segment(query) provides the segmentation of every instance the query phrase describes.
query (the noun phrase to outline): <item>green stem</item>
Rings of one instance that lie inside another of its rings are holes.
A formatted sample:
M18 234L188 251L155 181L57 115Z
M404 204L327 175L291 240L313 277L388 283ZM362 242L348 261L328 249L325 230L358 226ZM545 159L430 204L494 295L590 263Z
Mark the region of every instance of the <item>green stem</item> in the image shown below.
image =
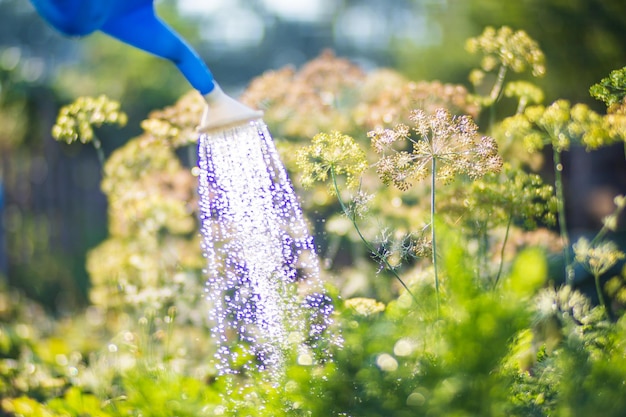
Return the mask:
M168 320L167 325L167 337L165 346L165 350L166 356L168 360L172 357L170 350L171 344L172 338L173 340L174 323L177 311L175 306L168 309L167 316Z
M435 219L435 200L436 192L435 194L436 186L436 159L433 155L431 170L432 170L431 181L431 237L432 253L432 257L434 272L435 285L436 297L437 315L439 318L440 306L440 296L439 283L438 270L437 257L436 242Z
M525 96L521 96L520 99L518 103L518 106L516 110L516 115L519 115L523 113L526 107L528 102L528 98Z
M605 224L603 226L593 239L591 240L590 244L592 247L608 233L612 230ZM619 219L624 207L617 207L617 209L611 214L617 219Z
M500 260L498 272L495 279L494 286L494 290L497 286L503 269L504 261L505 250L508 239L513 217L511 213L508 220L505 234L500 253Z
M486 227L485 223L481 224L477 222L477 227L478 233L477 237L478 243L478 249L477 260L476 264L477 276L479 279L486 275L486 271L488 271L488 263L487 259L488 247L488 236Z
M496 81L493 86L489 96L492 106L500 98L504 81L507 71L507 67L503 65L499 69Z
M371 244L363 235L359 228L354 215L351 215L342 198L341 197L337 182L336 176L333 167L330 171L334 189L341 208L344 213L351 221L359 237L366 247L372 254L376 254L376 249ZM387 260L383 257L377 255L376 257L378 261L382 263L387 270L392 273L415 302L417 305L417 299L406 284Z
M563 166L561 162L561 152L557 150L553 147L553 158L555 178L555 186L557 201L558 219L561 237L564 248L563 248L565 264L565 279L567 285L573 285L574 272L570 252L570 240L566 222L564 190L562 175Z
M495 123L496 116L495 111L495 105L501 96L503 84L507 71L507 67L503 65L499 69L496 80L489 95L489 117L489 128L493 127Z
M600 281L600 275L598 274L594 274L594 278L596 290L599 300L601 304L604 308L606 314L609 319L611 319L611 314L607 303L602 291Z
M105 162L105 158L104 151L103 152L101 141L94 135L92 142L97 154L98 159L102 170L103 169L104 169Z

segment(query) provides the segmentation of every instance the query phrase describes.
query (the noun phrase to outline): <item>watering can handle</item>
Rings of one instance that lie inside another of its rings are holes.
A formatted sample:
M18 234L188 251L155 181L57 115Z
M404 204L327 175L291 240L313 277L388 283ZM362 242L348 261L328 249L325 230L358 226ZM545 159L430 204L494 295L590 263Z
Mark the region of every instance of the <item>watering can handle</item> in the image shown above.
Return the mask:
M213 76L198 54L177 34L157 16L154 9L153 0L30 0L38 12L52 27L65 34L73 36L83 36L99 30L123 42L155 55L172 61L186 78L191 85L203 95L210 93L215 87Z

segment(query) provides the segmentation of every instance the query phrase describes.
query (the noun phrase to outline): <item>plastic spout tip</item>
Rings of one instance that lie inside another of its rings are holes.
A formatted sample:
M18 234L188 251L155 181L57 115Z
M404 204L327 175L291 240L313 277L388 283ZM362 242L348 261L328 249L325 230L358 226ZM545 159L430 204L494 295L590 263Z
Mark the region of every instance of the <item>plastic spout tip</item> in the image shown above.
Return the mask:
M214 88L210 93L203 96L208 105L204 112L199 128L199 132L204 133L214 131L223 130L255 120L259 119L263 117L262 111L252 109L232 98L224 93L217 83Z

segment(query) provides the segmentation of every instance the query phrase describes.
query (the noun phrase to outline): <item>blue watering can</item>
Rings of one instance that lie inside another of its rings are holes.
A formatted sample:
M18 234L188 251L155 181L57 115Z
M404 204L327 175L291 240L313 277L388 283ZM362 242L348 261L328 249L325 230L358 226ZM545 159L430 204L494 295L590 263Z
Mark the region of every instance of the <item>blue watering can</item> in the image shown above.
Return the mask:
M219 130L262 117L262 112L250 109L225 94L214 80L212 74L197 53L177 34L157 16L154 9L153 0L30 0L38 12L52 27L69 36L84 36L99 30L123 42L173 62L192 86L202 94L208 105L200 126L200 131Z

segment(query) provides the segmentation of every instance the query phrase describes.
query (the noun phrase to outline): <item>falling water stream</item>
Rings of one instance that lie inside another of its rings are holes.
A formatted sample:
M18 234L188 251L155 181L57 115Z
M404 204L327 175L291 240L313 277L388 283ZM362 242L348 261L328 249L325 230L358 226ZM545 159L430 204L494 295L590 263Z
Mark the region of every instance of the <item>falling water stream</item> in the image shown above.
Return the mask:
M324 348L328 343L327 329L331 322L332 304L321 283L314 245L292 186L278 155L269 131L263 122L258 121L227 130L201 134L198 144L200 176L199 190L204 254L207 259L206 297L210 304L209 314L218 348L216 355L219 374L224 374L252 370L268 370L276 374L282 371L287 356L293 354L301 364L310 364L329 353Z

